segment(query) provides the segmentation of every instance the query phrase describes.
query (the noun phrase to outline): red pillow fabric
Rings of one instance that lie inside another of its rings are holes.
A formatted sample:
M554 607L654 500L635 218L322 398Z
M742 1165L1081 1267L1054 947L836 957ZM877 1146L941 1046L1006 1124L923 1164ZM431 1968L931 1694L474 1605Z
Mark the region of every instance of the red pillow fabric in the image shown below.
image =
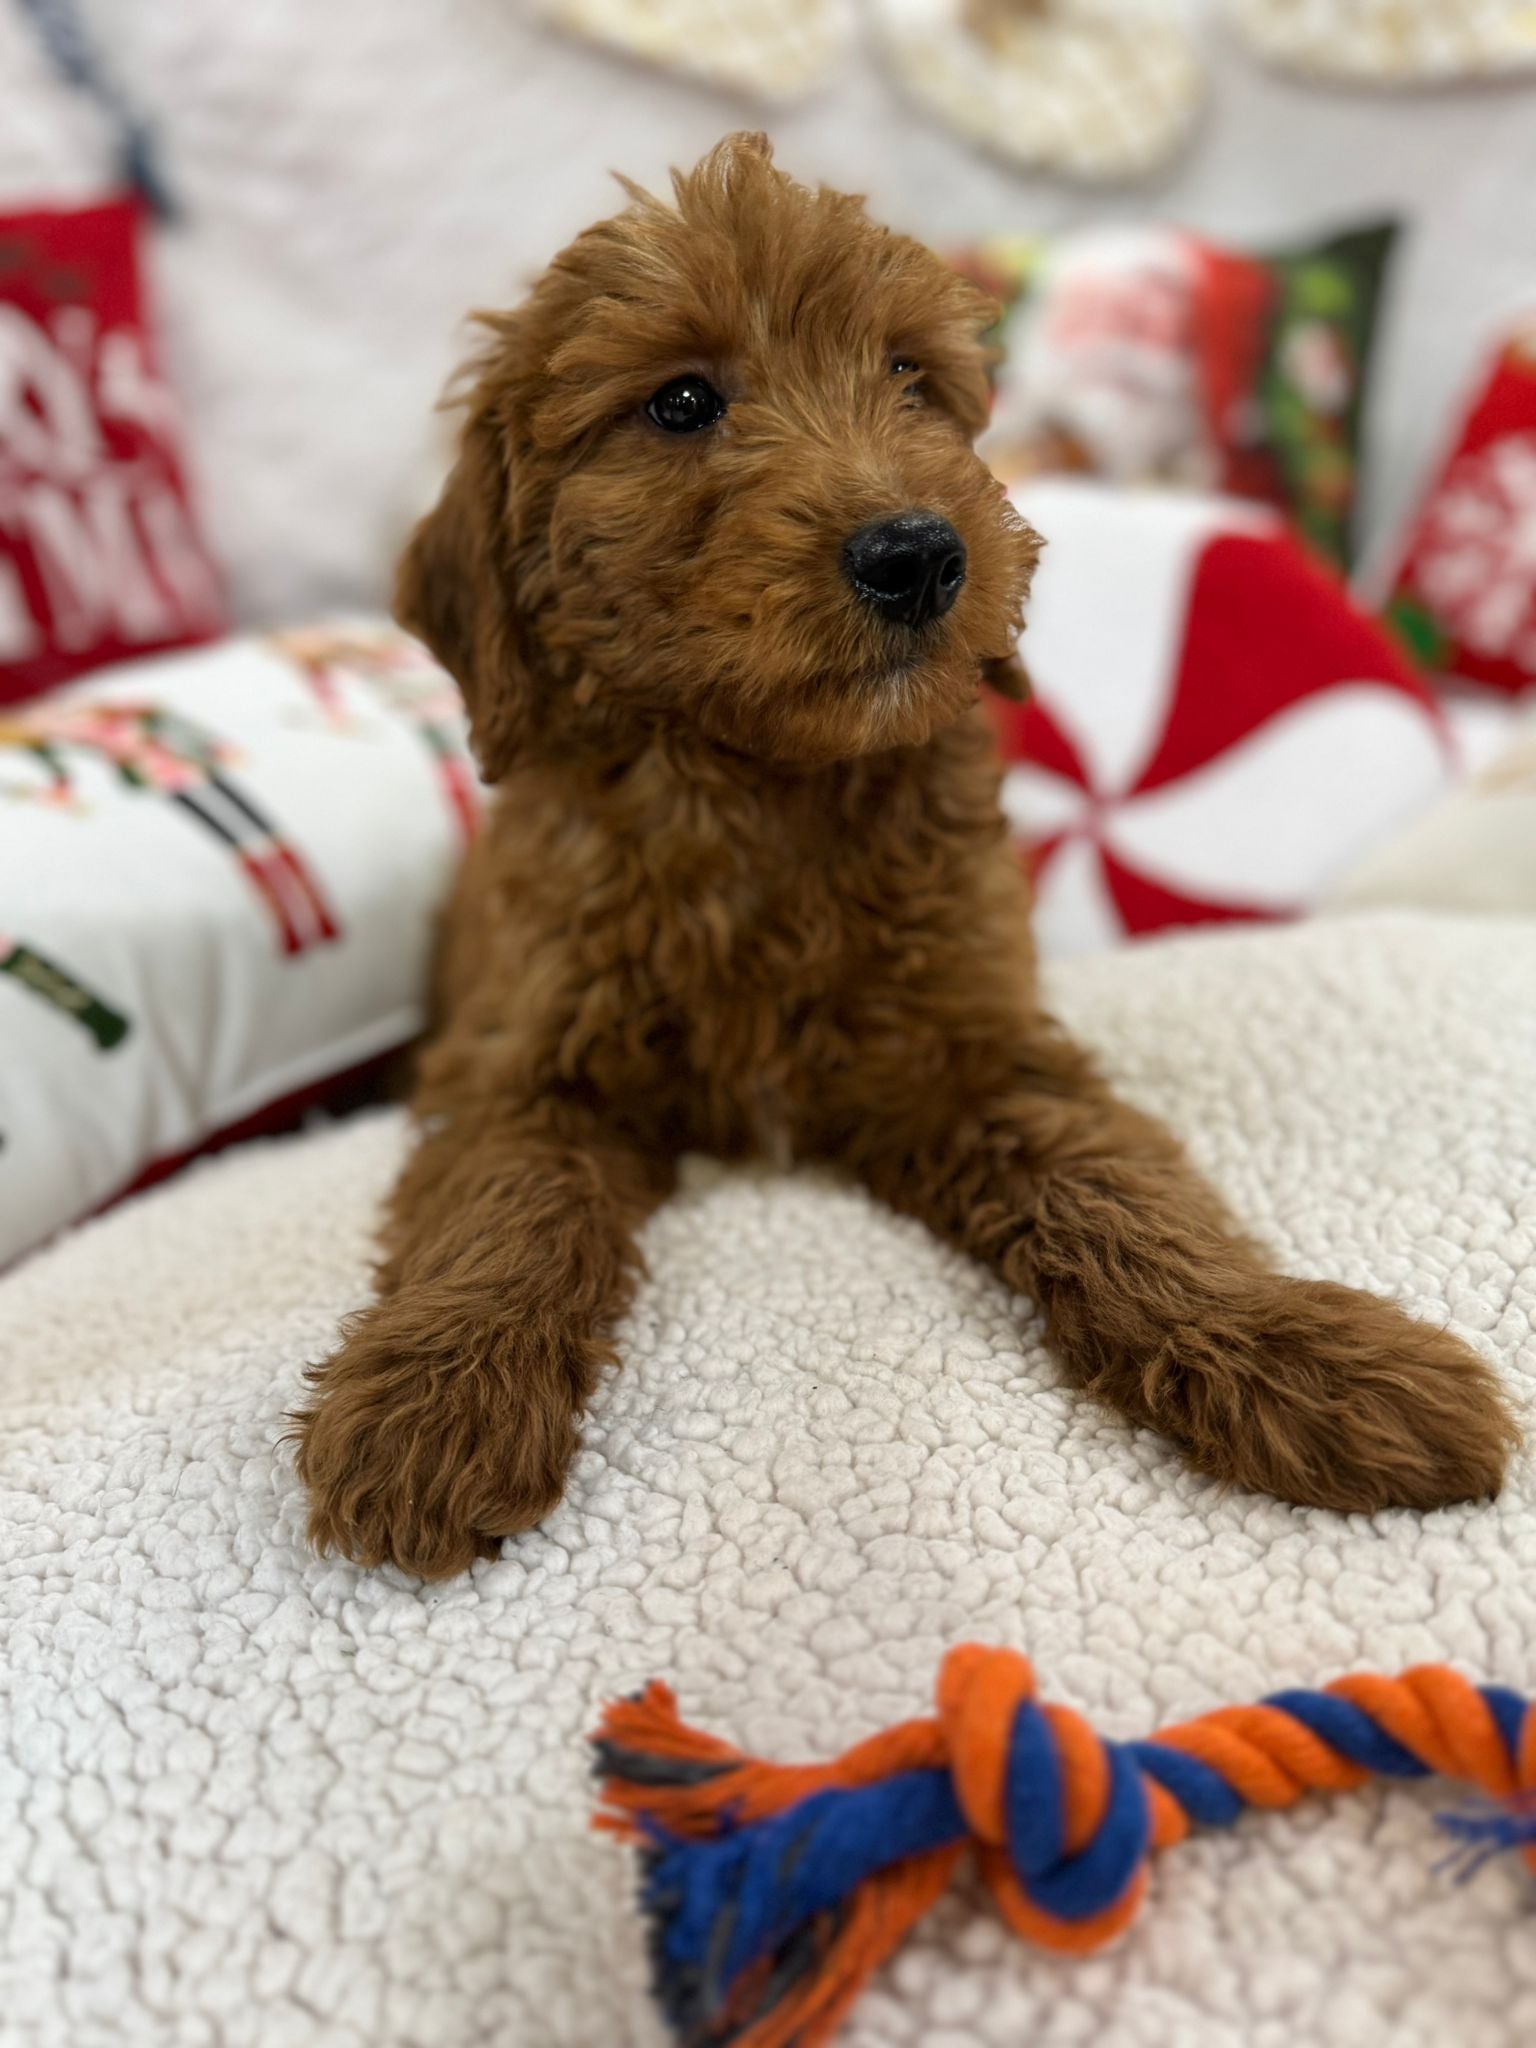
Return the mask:
M28 697L104 662L205 640L224 630L225 618L219 576L198 528L187 490L177 409L161 374L155 338L147 318L138 247L143 217L138 201L124 199L84 208L0 214L0 704Z
M1514 695L1536 687L1536 320L1535 316L1501 347L1411 528L1388 614L1420 659L1440 671Z
M1343 584L1266 509L1196 493L1128 492L1081 479L1040 479L1015 491L1019 508L1046 538L1021 651L1035 689L1028 704L998 707L1005 758L1004 804L1036 878L1036 932L1046 953L1083 952L1172 926L1288 918L1312 907L1339 874L1443 791L1449 776L1448 741L1439 708L1385 631L1353 604Z

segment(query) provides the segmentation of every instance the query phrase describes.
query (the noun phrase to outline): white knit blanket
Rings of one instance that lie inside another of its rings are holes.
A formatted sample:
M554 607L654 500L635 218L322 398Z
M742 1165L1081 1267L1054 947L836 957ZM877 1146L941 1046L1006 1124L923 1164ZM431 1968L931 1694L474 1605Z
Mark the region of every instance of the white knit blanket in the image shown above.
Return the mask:
M565 1507L499 1559L442 1588L310 1557L281 1417L342 1313L365 1296L370 1217L402 1149L401 1123L386 1115L304 1140L243 1150L86 1228L0 1285L0 2039L25 2048L645 2048L655 2043L628 1852L585 1830L591 1792L582 1737L604 1697L668 1675L690 1718L776 1758L818 1757L924 1706L944 1647L966 1637L1027 1648L1045 1687L1115 1735L1351 1669L1447 1658L1478 1679L1536 1689L1536 1461L1527 1449L1497 1505L1353 1521L1220 1490L1063 1387L1023 1305L916 1229L827 1178L701 1169L646 1235L652 1277L622 1338L626 1369L601 1391ZM1140 1100L1167 1115L1288 1267L1390 1292L1421 1317L1448 1319L1497 1361L1528 1424L1536 1427L1536 924L1408 919L1169 943L1058 970L1052 994ZM1383 2048L1509 2048L1536 2040L1536 1897L1514 1858L1459 1886L1438 1870L1440 1786L1324 1798L1169 1851L1132 1935L1091 1961L1049 1960L1011 1940L974 1891L947 1900L861 2001L846 2048Z

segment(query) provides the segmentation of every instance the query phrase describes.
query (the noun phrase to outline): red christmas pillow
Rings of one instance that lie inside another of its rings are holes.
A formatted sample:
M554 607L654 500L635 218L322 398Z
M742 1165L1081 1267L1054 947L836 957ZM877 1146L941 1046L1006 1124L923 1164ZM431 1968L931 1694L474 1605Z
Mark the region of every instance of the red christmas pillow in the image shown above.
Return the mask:
M1174 484L1261 500L1285 511L1316 551L1341 565L1350 562L1363 409L1384 276L1396 230L1383 223L1281 253L1258 255L1218 245L1165 224L1100 225L1051 240L996 239L973 247L959 262L1004 305L994 414L984 452L1009 483L1042 473L1087 473L1121 483Z
M1536 323L1535 319L1504 346L1462 426L1456 444L1412 526L1388 615L1420 658L1438 670L1515 694L1536 684Z
M225 621L219 579L189 503L176 407L162 376L146 312L138 258L141 211L136 201L122 200L87 208L0 215L0 704L29 696L106 661L204 640L221 631Z
M1341 582L1291 535L1279 515L1234 500L1165 492L1125 492L1086 480L1041 479L1017 491L1016 503L1047 540L1021 649L1035 689L1028 704L998 707L1006 759L1004 802L1036 875L1036 927L1046 952L1076 953L1174 925L1287 918L1312 906L1335 876L1437 797L1450 778L1446 731L1434 700L1385 632L1354 606Z

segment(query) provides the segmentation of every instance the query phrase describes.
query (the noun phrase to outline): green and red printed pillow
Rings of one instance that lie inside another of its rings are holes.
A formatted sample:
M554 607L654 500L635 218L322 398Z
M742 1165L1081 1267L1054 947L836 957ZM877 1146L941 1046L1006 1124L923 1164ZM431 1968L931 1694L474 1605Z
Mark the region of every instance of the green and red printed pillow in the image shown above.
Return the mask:
M1280 509L1315 552L1343 568L1353 560L1361 423L1382 288L1396 229L1382 223L1272 255L1252 255L1160 223L1091 228L1055 239L993 238L965 251L958 264L1003 303L994 414L983 452L1009 484L1040 473L1085 472L1118 483L1153 483L1228 493Z
M106 662L210 639L226 625L220 578L192 506L177 408L163 374L141 271L142 208L136 199L123 198L92 206L0 213L0 704L17 702Z

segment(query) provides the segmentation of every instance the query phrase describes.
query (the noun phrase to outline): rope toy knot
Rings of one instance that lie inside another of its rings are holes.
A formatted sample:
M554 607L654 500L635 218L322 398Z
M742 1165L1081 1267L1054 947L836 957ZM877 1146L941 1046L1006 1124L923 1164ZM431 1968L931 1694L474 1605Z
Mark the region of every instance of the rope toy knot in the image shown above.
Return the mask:
M941 1668L935 1703L952 1783L976 1850L980 1873L1012 1931L1044 1948L1079 1953L1098 1947L1130 1923L1142 1899L1152 1838L1151 1806L1143 1780L1128 1749L1103 1740L1082 1717L1066 1707L1039 1704L1031 1663L1014 1651L964 1644L950 1653Z
M1515 1848L1536 1875L1536 1709L1502 1687L1477 1688L1442 1666L1420 1666L1395 1679L1361 1675L1209 1713L1136 1742L1108 1742L1072 1709L1039 1700L1031 1663L1013 1650L961 1644L944 1658L932 1714L870 1737L828 1765L776 1766L684 1725L664 1684L608 1707L593 1743L603 1791L598 1823L642 1844L642 1904L650 1926L654 1993L686 2048L812 2048L829 2040L861 1986L946 1887L968 1846L1007 1924L1022 1937L1057 1952L1086 1953L1114 1938L1133 1920L1147 1890L1149 1857L1200 1826L1228 1825L1247 1809L1286 1807L1310 1791L1355 1789L1374 1776L1448 1775L1474 1785L1492 1804L1484 1816L1445 1815L1443 1823L1473 1862Z

